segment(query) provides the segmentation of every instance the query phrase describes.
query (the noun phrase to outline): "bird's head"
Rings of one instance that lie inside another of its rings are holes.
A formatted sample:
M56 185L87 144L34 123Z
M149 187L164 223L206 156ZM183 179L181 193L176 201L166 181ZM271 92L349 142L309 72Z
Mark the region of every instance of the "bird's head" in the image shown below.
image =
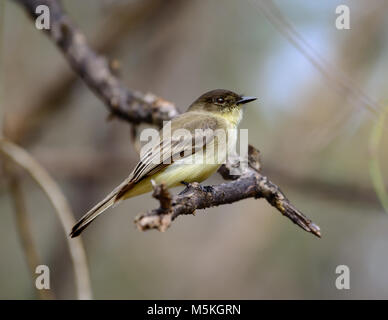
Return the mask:
M247 103L252 102L258 98L240 95L228 90L220 89L216 89L205 93L195 100L189 108L189 111L204 111L213 112L219 114L226 114L235 112L240 111L243 105Z

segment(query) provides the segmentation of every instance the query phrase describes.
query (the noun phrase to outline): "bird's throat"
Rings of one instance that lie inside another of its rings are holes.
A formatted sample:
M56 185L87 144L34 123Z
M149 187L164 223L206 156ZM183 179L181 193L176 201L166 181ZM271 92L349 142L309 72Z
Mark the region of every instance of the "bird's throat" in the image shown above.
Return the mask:
M225 119L230 126L230 127L235 128L238 126L241 120L243 115L243 111L239 108L235 108L230 111L226 112L221 115L222 118Z

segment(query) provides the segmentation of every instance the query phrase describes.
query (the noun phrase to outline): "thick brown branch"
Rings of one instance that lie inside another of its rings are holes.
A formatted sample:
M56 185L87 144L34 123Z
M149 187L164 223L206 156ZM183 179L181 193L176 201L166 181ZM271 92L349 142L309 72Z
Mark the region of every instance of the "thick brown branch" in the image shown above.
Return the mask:
M73 89L76 88L77 74L71 71L68 65L64 65L56 71L55 79L51 79L47 84L45 91L27 98L28 104L22 108L15 108L16 112L11 112L7 113L7 119L4 130L7 137L15 143L21 143L25 146L35 141L40 135L39 133L44 130L46 122L50 121L53 115L64 107ZM160 28L162 18L158 18L164 13L169 12L172 6L176 6L176 1L169 1L168 5L162 0L149 0L120 4L107 12L108 16L96 31L91 40L92 45L97 51L106 54L110 54L117 51L119 47L123 44L122 39L134 34L140 25L151 19ZM113 72L117 72L117 60L112 60L111 66L116 68Z
M178 112L173 104L152 94L145 94L126 88L112 72L108 61L102 56L96 53L88 44L85 37L73 24L69 18L63 11L59 3L54 0L16 0L25 7L30 15L35 19L39 15L34 12L38 5L45 5L49 7L50 11L50 27L48 34L61 50L74 70L87 84L105 103L112 114L122 119L135 123L146 123L155 124L160 126L164 120L168 120L176 116Z
M136 225L141 230L156 229L163 231L167 229L175 218L181 215L189 214L193 214L196 209L202 209L224 204L228 204L248 198L265 198L268 202L301 228L319 237L321 237L320 228L316 225L293 206L277 185L276 185L254 168L259 168L258 156L259 152L250 146L250 157L249 165L239 177L229 176L234 181L208 187L203 187L196 183L190 184L178 195L173 197L167 192L163 186L154 187L154 192L153 196L159 200L161 204L160 208L152 210L153 211L138 216L135 220ZM228 178L228 174L231 163L222 167L221 172L224 178Z

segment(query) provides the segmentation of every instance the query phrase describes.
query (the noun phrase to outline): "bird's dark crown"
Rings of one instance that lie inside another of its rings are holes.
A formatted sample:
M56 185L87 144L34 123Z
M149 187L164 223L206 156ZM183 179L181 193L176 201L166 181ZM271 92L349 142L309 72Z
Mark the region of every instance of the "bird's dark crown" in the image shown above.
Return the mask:
M241 95L235 93L229 90L221 89L216 89L205 93L195 100L189 108L190 111L196 111L203 110L213 112L221 113L230 112L237 109L240 109L242 104L244 104L256 100L256 98L252 97L245 97Z

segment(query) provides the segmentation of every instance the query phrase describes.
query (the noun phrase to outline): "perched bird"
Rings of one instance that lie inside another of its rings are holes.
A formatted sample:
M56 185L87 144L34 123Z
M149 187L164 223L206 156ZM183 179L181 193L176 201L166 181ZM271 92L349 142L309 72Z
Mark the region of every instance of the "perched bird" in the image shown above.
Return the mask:
M235 150L237 139L237 128L242 117L242 105L255 100L257 98L242 96L228 90L216 89L204 94L191 104L187 111L167 123L171 126L171 137L165 137L161 134L159 139L144 152L132 173L116 188L82 217L71 230L70 237L76 237L97 217L107 209L125 199L152 191L151 179L157 184L164 183L166 187L175 187L181 183L202 182L217 170L226 159L227 155ZM183 131L188 133L189 139L177 139L174 134ZM207 132L205 138L197 135L198 129ZM225 132L226 139L220 139L216 132ZM205 152L208 150L215 150L215 152ZM161 131L165 129L166 123Z

